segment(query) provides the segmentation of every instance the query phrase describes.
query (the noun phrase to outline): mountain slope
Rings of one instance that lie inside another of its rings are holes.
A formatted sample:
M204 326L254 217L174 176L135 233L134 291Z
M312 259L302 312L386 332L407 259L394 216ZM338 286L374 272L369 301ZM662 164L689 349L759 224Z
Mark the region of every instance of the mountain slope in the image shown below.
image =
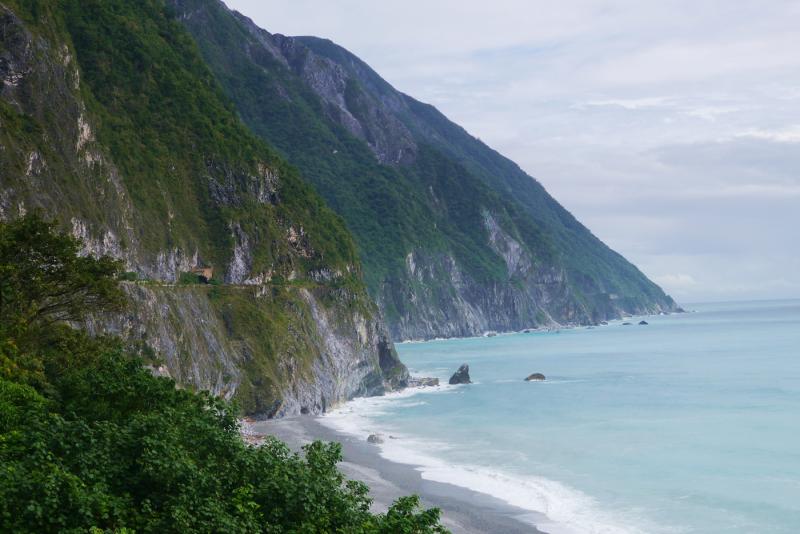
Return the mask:
M86 253L108 254L123 260L134 282L126 286L133 305L122 317L97 317L93 328L119 332L153 359L153 365L185 385L237 397L248 412L276 415L322 410L355 395L379 393L403 383L408 373L398 360L376 308L365 291L355 247L342 221L279 155L246 129L203 61L193 41L162 1L1 1L0 12L0 217L9 220L35 208L59 220L85 241ZM198 284L190 270L212 266L215 284Z
M332 42L312 37L293 38L267 32L216 0L169 0L184 25L190 30L210 67L252 131L275 145L312 183L353 232L364 266L368 287L380 305L395 339L472 335L488 330L509 330L556 323L591 323L628 313L650 313L676 310L674 302L630 263L602 243L563 208L538 183L515 165L445 118L439 111L395 90L362 61Z

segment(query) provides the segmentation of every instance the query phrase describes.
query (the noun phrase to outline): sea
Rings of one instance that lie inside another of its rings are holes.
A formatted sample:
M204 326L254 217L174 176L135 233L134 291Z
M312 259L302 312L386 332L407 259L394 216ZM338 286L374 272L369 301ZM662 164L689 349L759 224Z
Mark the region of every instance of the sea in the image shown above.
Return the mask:
M413 465L425 479L453 484L492 495L524 511L519 518L553 534L694 533L800 533L800 300L696 304L687 306L689 313L629 318L601 326L398 344L398 354L414 375L438 377L443 386L408 390L383 397L356 399L320 419L325 424L352 435L384 434L381 454L389 460ZM462 364L467 362L473 384L447 386L448 377ZM537 371L547 376L545 382L526 382L523 378Z

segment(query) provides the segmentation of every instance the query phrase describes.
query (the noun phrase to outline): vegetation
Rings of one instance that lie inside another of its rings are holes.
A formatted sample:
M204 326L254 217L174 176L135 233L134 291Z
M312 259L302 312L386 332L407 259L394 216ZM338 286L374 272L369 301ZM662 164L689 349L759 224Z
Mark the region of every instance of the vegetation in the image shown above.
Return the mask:
M572 295L590 311L608 304L608 294L616 293L628 308L670 300L626 260L606 247L515 164L500 155L445 118L434 108L399 93L357 58L328 40L311 37L296 38L297 47L286 52L288 66L260 48L256 38L234 17L208 0L173 0L193 16L182 20L195 37L206 61L248 125L260 136L270 142L298 167L347 224L357 241L370 291L379 296L390 320L393 304L403 305L404 284L415 285L405 272L405 258L410 251L453 254L461 269L478 283L513 283L502 259L488 245L482 210L489 212L503 229L520 243L537 262L567 270ZM366 124L365 139L370 140L369 127L382 128L390 136L408 134L392 131L393 125L377 123L368 105L383 106L410 131L417 148L416 156L398 165L379 164L367 143L342 128L338 110L322 101L304 79L315 66L305 64L304 46L341 66L346 84L342 92L348 112ZM399 298L394 303L386 288L399 286Z
M162 0L131 2L123 0L8 0L7 5L25 21L24 29L47 41L49 46L33 47L37 64L49 64L58 79L34 81L39 84L20 96L22 107L0 102L0 144L16 149L0 153L0 163L15 169L7 179L24 191L27 184L13 181L24 175L29 153L38 151L46 163L45 174L53 174L54 185L69 202L48 202L48 195L34 190L24 204L42 206L68 221L73 215L102 227L127 206L105 206L116 197L98 198L95 184L108 181L108 174L119 175L133 208L136 246L149 254L177 248L199 252L201 258L209 264L221 266L229 262L235 244L231 226L237 222L253 246L253 269L297 271L357 264L357 251L343 222L278 154L246 128L201 57L191 37ZM89 166L75 165L75 157L64 153L75 149L75 143L64 134L75 131L76 121L91 129L89 137L78 145L78 152L98 150L102 156L88 155ZM281 238L290 226L304 229L311 254L295 255ZM273 180L268 203L255 197L264 182ZM72 62L63 73L61 46ZM4 37L3 46L14 44L11 35ZM73 66L78 65L80 82L73 75ZM63 109L50 108L54 101ZM73 99L64 96L75 90Z
M366 485L345 479L335 466L341 459L340 445L316 442L306 447L302 456L292 453L284 444L270 438L262 447L247 446L239 436L235 407L211 395L178 389L172 380L151 375L139 358L126 352L118 340L106 337L93 338L62 321L84 321L91 313L120 309L123 294L117 285L118 264L106 258L77 257L78 243L34 215L11 223L0 223L0 263L3 305L0 309L0 532L295 532L408 533L443 532L437 510L420 510L417 497L400 498L386 514L371 515Z

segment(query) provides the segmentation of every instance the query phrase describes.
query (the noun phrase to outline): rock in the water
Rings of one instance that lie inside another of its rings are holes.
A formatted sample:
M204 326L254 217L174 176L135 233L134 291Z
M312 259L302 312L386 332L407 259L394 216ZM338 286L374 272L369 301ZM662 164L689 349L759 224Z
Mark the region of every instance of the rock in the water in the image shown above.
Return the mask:
M471 383L469 372L469 366L466 364L462 364L449 380L449 384L467 384Z
M367 440L369 443L376 444L380 444L384 442L384 441L383 437L379 434L372 434L368 436Z
M627 322L623 322L622 325L625 326L631 325L633 323Z
M525 378L525 381L544 381L546 376L541 373L534 373Z
M439 386L439 379L432 377L411 377L408 381L408 387L432 387Z
M643 320L638 323L640 325L648 325L649 323L647 321Z

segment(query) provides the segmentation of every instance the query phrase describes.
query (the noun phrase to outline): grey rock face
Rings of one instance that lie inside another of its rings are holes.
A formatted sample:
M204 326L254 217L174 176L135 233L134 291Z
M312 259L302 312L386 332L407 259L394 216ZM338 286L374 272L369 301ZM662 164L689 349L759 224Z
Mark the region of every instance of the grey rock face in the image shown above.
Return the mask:
M408 387L434 387L439 386L439 379L430 377L410 377L408 380Z
M449 380L449 384L453 385L458 384L470 384L471 382L469 374L469 368L468 364L462 364Z
M397 309L397 317L388 324L394 340L429 339L437 337L464 337L482 335L486 332L518 331L533 326L552 326L588 320L588 311L573 299L565 284L565 273L550 266L533 263L527 255L510 255L507 260L517 268L517 274L507 282L488 282L475 280L465 273L452 256L415 251L406 257L406 277L394 285L385 285L379 299L381 307Z

